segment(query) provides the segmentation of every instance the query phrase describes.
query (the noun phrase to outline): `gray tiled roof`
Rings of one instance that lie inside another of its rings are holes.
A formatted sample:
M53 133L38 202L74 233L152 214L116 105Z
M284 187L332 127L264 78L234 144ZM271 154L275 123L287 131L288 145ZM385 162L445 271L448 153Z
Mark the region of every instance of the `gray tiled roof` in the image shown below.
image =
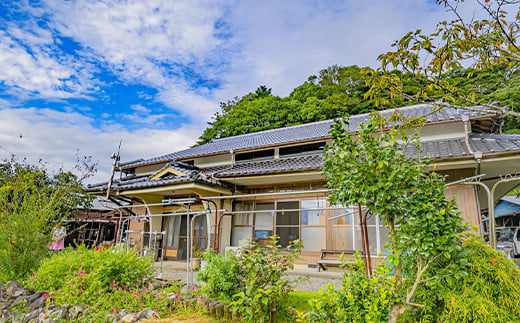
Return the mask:
M156 180L149 180L149 176L140 177L138 180L127 181L125 180L120 181L116 180L112 185L111 189L114 190L122 189L123 190L143 188L160 186L176 184L187 183L192 183L192 182L222 187L223 185L214 180L209 179L200 177L198 178L194 178L189 176L179 177L167 176L163 178ZM85 190L90 191L107 190L107 183L102 183L100 184L90 186Z
M295 172L320 169L322 164L322 153L314 154L302 155L294 157L248 162L236 163L233 168L229 168L229 166L223 167L206 168L202 170L209 175L213 175L217 178L240 176L272 174L290 172Z
M114 180L111 189L117 190L118 189L133 189L167 185L191 182L206 184L216 186L224 186L220 183L211 179L202 177L199 170L195 167L176 162L172 162L167 165L152 175L136 176L131 175L125 177L120 180L118 179ZM152 177L167 167L174 168L189 175L180 177L171 175L167 175L155 180L151 180ZM107 182L91 185L86 189L91 191L104 190L107 188Z
M167 162L178 158L191 157L222 152L226 152L232 149L237 150L289 143L313 139L328 138L330 136L328 132L330 127L334 120L327 120L316 122L263 131L218 139L213 140L209 143L173 153L157 157L144 160L140 160L121 164L122 168L128 168L143 165L162 162ZM433 105L420 104L406 107L379 111L388 115L398 109L406 119L415 116L423 116L428 123L460 119L464 113L473 117L484 115L484 113L459 109L447 108L443 108L441 111L435 110ZM369 119L369 114L354 115L350 117L350 131L357 131L361 123L366 123Z
M179 168L191 176L179 177L172 177L166 176L158 180L148 180L154 175L142 176L130 176L114 183L113 189L132 189L175 184L187 182L195 182L223 186L218 181L211 179L212 175L216 178L224 179L232 177L308 171L321 169L323 161L321 153L310 153L276 159L242 162L238 162L231 169L228 165L204 168L197 170L187 169L176 163L171 165ZM482 152L484 156L495 153L520 152L520 135L472 134L470 138L470 144L473 150ZM452 158L462 158L471 156L466 147L464 138L456 138L422 142L420 142L423 157L429 156L430 160L440 160ZM410 157L417 156L417 148L411 145L405 148L405 154ZM106 182L98 185L91 186L89 190L106 189ZM198 176L201 170L207 177Z
M520 151L520 135L508 135L486 134L471 134L469 141L473 151L479 151L486 155L497 153L506 153L510 151ZM458 138L454 139L447 139L423 142L421 142L422 156L430 156L428 157L433 160L462 157L472 156L467 149L464 138ZM417 148L408 146L405 150L405 153L409 156L417 156Z
M217 178L226 178L238 176L246 176L305 171L321 169L322 163L322 154L310 154L286 158L258 161L238 163L231 169L227 166L208 168L202 170L206 173L211 174ZM482 152L483 154L504 153L510 151L520 151L520 135L494 135L472 134L470 140L470 144L473 150ZM428 156L432 160L439 160L458 157L467 157L471 156L467 149L464 138L457 138L453 139L449 139L421 142L422 157ZM417 156L417 150L416 146L408 146L405 150L405 154L410 157Z

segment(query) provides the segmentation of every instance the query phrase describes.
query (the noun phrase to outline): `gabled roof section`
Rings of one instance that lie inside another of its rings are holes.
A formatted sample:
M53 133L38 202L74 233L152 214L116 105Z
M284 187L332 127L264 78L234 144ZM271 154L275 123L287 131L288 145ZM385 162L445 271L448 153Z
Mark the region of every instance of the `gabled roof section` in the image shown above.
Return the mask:
M240 135L213 140L209 143L173 153L153 158L125 163L120 164L122 169L132 168L145 165L171 161L178 159L194 157L226 152L232 149L236 151L293 143L311 140L318 140L330 137L329 132L330 126L334 123L334 119L304 124ZM427 123L443 122L461 119L462 115L466 114L473 118L487 116L491 117L493 115L479 112L460 109L446 108L439 110L432 105L422 104L409 106L379 111L387 116L397 110L407 118L414 117L424 117ZM351 131L358 131L360 124L369 122L369 113L354 115L350 117L350 123L349 127ZM486 108L479 107L481 110Z
M156 180L161 178L165 176L170 176L183 177L187 176L187 174L175 169L170 167L166 167L159 172L153 175L150 179L151 180Z
M160 186L176 184L191 183L205 184L207 185L219 187L225 187L225 185L209 178L202 173L201 170L194 166L179 162L171 162L152 175L143 175L141 176L129 175L119 179L115 179L110 189L117 190L122 190ZM86 190L89 191L103 191L107 189L108 182L89 185Z
M162 168L158 171L150 176L149 180L156 180L168 176L169 178L176 177L185 177L190 175L194 171L196 172L200 170L197 167L180 162L173 161L169 163Z

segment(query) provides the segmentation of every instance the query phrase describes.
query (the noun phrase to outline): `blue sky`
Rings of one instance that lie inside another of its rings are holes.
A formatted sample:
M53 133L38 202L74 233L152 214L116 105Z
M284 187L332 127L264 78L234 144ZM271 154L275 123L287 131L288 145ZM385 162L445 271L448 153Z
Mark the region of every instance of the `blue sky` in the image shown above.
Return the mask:
M188 147L194 143L221 102L247 93L262 84L272 88L276 95L286 95L309 76L330 65L377 65L376 55L389 49L391 43L409 30L417 28L431 29L446 13L430 1L423 0L317 1L304 0L272 1L241 1L149 0L145 1L50 0L46 1L0 1L0 158L7 158L12 154L32 160L44 159L51 168L73 167L76 154L92 156L100 165L96 180L105 180L110 164L109 157L122 139L122 159L127 160L164 154Z

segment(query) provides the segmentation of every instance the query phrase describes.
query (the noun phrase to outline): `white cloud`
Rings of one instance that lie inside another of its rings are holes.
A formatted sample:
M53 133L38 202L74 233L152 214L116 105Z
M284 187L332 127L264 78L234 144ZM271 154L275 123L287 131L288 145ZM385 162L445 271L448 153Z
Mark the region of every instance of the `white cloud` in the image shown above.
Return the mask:
M0 111L0 159L9 158L11 153L15 154L19 158L27 157L29 161L36 162L40 159L48 163L50 169L56 170L62 167L69 170L74 167L78 150L80 156L92 156L94 161L99 161L99 172L90 182L107 181L111 163L109 157L117 148L120 140L122 140L121 156L123 161L146 157L153 157L186 148L195 141L200 132L199 128L183 125L178 129L173 131L144 128L130 132L120 125L115 125L104 130L99 129L92 125L94 120L78 113L59 112L48 109L24 108L5 108Z
M322 69L334 64L343 65L376 66L378 54L388 51L392 42L404 35L407 31L417 28L431 29L441 16L445 16L444 11L427 0L388 1L384 0L364 1L336 1L328 2L293 0L284 1L268 0L253 4L249 1L239 1L230 14L230 25L235 38L240 44L240 60L233 62L233 72L225 77L229 84L221 93L221 100L253 90L260 84L266 84L276 95L288 95L293 88L302 83L312 74L316 74Z
M87 52L112 71L124 82L144 84L160 91L156 99L170 107L187 115L199 118L208 118L217 106L215 101L206 99L208 92L200 93L198 89L193 88L190 80L192 71L204 78L215 76L218 72L222 57L216 54L229 45L216 35L215 23L223 15L222 10L217 1L141 1L133 0L122 2L82 0L72 1L51 0L46 3L51 19L50 23L61 35L72 38L83 46ZM185 71L189 65L190 72Z
M130 109L139 113L146 114L150 113L151 111L151 109L146 108L139 104L135 104L130 107Z
M48 32L36 26L33 33L13 26L9 26L6 31L0 30L0 70L0 84L7 88L6 92L18 98L37 97L47 99L59 99L75 97L86 97L96 88L92 80L92 75L90 71L77 63L74 58L68 55L55 56L53 49L53 41Z
M375 65L377 55L389 49L392 42L409 30L417 28L431 29L440 17L446 16L444 10L428 0L383 1L355 1L267 0L259 2L246 1L160 0L131 0L119 2L104 0L46 0L42 8L30 9L48 20L51 31L29 23L30 32L21 28L11 28L10 35L40 50L36 56L27 55L21 46L18 53L11 49L10 57L24 58L23 68L11 72L17 75L4 78L11 85L34 91L42 87L47 96L77 97L102 80L91 80L87 77L68 80L75 73L92 70L87 60L93 60L116 75L123 82L147 85L159 91L155 99L176 111L191 117L194 123L203 124L218 108L218 102L252 91L261 84L267 84L277 95L287 95L291 89L305 81L307 77L332 64L349 65ZM55 57L44 51L45 45L52 45L54 34L71 38L81 46L82 62L76 62L77 69L70 58ZM216 90L199 84L199 80L212 80L220 85ZM36 73L26 73L36 66Z

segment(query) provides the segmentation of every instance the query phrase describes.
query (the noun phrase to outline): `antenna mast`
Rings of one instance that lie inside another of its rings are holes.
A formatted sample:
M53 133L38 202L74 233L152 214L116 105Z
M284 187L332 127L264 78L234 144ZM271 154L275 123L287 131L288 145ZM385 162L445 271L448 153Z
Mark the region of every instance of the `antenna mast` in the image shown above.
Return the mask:
M120 140L117 152L117 154L112 154L110 158L114 160L113 162L112 169L109 181L108 183L107 192L106 198L109 199L110 196L111 186L113 182L113 178L115 173L116 168L120 159L120 149L122 141L123 140Z

